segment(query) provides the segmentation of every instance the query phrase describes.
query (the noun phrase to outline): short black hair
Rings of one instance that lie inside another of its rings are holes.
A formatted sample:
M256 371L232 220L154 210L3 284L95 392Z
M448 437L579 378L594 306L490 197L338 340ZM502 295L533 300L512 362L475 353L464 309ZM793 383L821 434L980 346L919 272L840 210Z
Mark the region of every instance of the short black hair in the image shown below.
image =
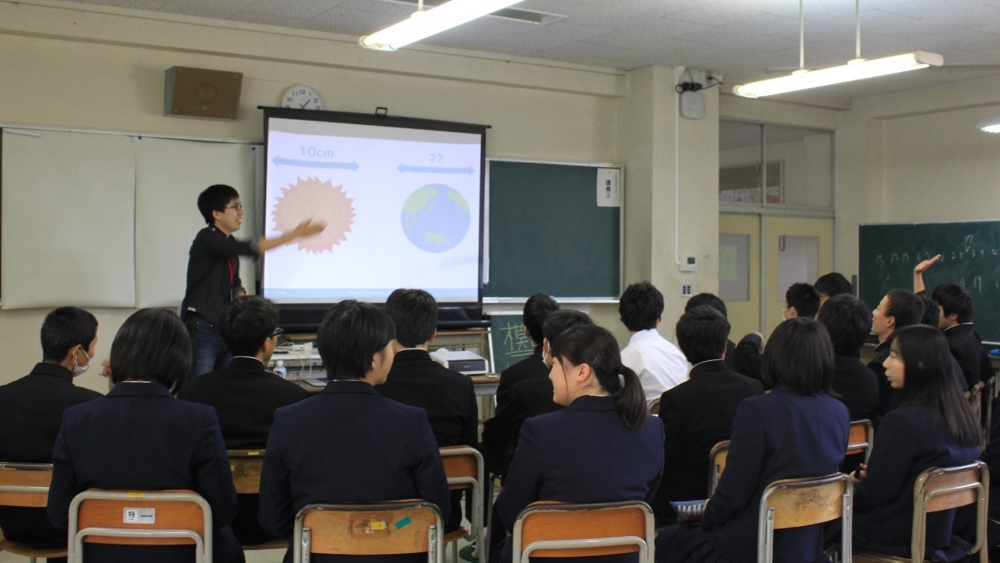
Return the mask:
M372 360L375 354L381 352L395 337L395 330L392 319L382 310L373 305L352 300L345 300L334 306L326 315L317 332L317 345L329 379L363 379L371 369Z
M724 317L728 317L727 309L725 303L716 295L709 293L700 293L690 298L685 305L685 313L690 311L695 308L701 306L709 306L721 313Z
M817 292L829 298L839 295L846 294L853 295L853 286L843 275L837 272L831 272L818 278L813 286Z
M861 300L849 294L841 294L829 298L819 311L817 320L827 328L836 354L848 356L857 356L869 334L872 326L872 314L867 305Z
M619 312L621 320L628 330L636 332L656 328L657 321L661 318L664 307L664 301L662 293L648 281L630 284L621 296L619 303Z
M923 302L924 306L924 312L920 324L931 326L936 328L940 326L940 313L941 309L938 303L924 292L917 293Z
M785 299L788 307L795 307L798 317L814 318L819 308L820 302L820 297L817 291L810 285L806 283L793 283L786 292Z
M821 391L829 393L831 389L834 367L834 349L828 333L823 325L807 317L799 317L783 321L772 332L765 348L762 363L762 376L764 384L769 388L782 384L796 392L803 395L814 395Z
M559 310L560 306L554 299L547 295L540 293L536 293L529 298L526 302L523 311L523 322L535 344L540 345L545 337L543 326L546 319L552 312Z
M925 308L923 300L911 291L903 289L892 289L886 295L888 298L888 305L884 313L884 317L891 317L895 319L894 329L901 328L905 326L920 324L923 317Z
M567 330L575 326L583 324L594 324L590 316L583 312L576 310L566 309L553 312L546 318L543 327L543 332L551 345L558 336Z
M233 301L223 310L219 320L219 330L222 338L229 352L237 356L255 356L263 346L266 339L272 336L278 324L279 316L278 310L270 300L257 296L246 296Z
M424 344L430 340L436 331L438 316L438 305L434 298L426 291L419 289L401 289L392 292L385 303L385 311L392 320L396 331L396 340L403 346L409 348Z
M110 366L113 382L117 384L126 381L151 381L160 383L176 394L189 376L192 357L192 346L188 332L183 323L174 312L158 308L146 308L133 313L122 325L115 337L111 347Z
M224 212L226 206L235 199L240 197L238 192L232 186L221 184L217 184L210 186L200 193L197 202L198 208L204 219L209 226L214 223L213 211Z
M721 359L727 344L731 326L725 316L711 305L700 305L685 312L680 318L676 326L676 334L678 345L690 364L716 359Z
M957 314L957 322L962 323L972 322L974 314L974 306L972 298L968 290L960 285L952 283L937 285L932 294L932 299L938 303L945 317L949 316L953 314Z
M90 344L96 337L98 322L94 315L88 311L75 307L65 306L53 310L44 319L40 333L40 337L43 355L43 361L59 363L65 359L70 349L80 344L86 352Z

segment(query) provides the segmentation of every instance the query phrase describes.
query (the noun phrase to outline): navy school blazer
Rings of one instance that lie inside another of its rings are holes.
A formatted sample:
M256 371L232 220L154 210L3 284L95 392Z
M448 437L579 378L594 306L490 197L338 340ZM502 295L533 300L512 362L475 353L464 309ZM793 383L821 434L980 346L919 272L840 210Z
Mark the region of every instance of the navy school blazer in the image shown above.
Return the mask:
M781 479L824 476L838 471L844 457L848 440L849 418L847 409L842 403L822 392L815 395L801 395L782 385L778 385L768 394L746 398L739 404L733 424L726 469L706 509L701 526L714 551L735 563L751 563L756 561L759 506L764 489L773 482ZM775 535L774 561L814 561L822 552L823 529L817 526L776 531Z
M913 489L917 476L924 470L931 467L964 465L977 460L978 446L963 447L953 443L947 424L944 419L925 407L908 404L904 404L887 414L881 423L869 462L866 477L855 484L853 526L856 548L909 557L913 514ZM931 550L940 549L939 560L951 560L946 554L947 548L951 546L954 511L944 511L929 515L927 526L927 545Z
M268 438L261 480L260 506L258 521L264 530L277 537L291 538L296 513L304 506L319 503L374 503L382 501L421 498L440 507L444 523L450 518L449 489L437 445L425 411L381 396L365 381L332 380L320 394L278 410ZM342 556L316 556L311 560L340 562L367 559ZM402 560L426 561L425 553L414 556L399 556ZM283 561L290 563L292 554L290 547Z
M512 531L518 514L531 503L540 500L550 500L589 503L635 500L650 503L655 495L663 470L663 428L658 418L648 414L643 425L634 431L628 429L615 409L615 397L583 396L563 410L530 418L524 422L510 471L496 503L502 523L508 531ZM502 561L510 562L512 556L512 540L508 537L501 547Z
M127 382L118 384L104 397L66 409L53 454L53 475L47 506L49 517L56 526L67 527L69 505L77 494L90 488L138 490L190 489L199 493L211 506L213 522L213 559L220 563L244 561L242 549L229 526L237 513L237 497L216 412L210 407L176 399L159 383ZM89 544L83 549L87 561L189 562L193 557L193 546L148 547Z

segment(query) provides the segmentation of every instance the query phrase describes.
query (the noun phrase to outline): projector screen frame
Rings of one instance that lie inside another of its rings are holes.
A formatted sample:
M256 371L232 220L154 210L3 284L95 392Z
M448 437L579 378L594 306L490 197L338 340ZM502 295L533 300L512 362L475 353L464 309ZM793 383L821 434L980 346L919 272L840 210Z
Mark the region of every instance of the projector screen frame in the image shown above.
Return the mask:
M479 223L477 300L473 302L455 302L439 303L438 328L459 328L488 326L489 321L483 319L484 235L485 226L486 168L486 132L492 126L486 125L387 115L383 113L373 114L318 110L307 110L266 106L257 106L263 111L264 153L264 173L266 179L268 162L269 119L274 118L296 120L321 121L383 127L451 132L480 135L479 198ZM290 333L311 333L315 332L327 311L339 301L304 303L278 303L280 326ZM263 274L266 254L257 260L257 293L263 295ZM266 233L267 216L266 211L260 214L260 232ZM265 182L262 204L262 210L266 205L267 187ZM383 302L372 302L379 306Z

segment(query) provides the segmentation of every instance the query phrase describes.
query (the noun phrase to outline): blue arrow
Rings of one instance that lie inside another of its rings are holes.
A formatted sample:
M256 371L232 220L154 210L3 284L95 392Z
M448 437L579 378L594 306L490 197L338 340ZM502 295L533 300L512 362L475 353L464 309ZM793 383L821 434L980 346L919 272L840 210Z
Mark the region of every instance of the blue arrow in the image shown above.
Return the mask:
M472 175L473 169L471 166L464 168L429 167L425 166L413 166L401 164L397 167L400 173L410 172L421 173L464 174Z
M349 169L353 171L357 170L360 166L355 162L322 162L286 159L277 156L271 160L276 165L287 165L303 167L339 169Z

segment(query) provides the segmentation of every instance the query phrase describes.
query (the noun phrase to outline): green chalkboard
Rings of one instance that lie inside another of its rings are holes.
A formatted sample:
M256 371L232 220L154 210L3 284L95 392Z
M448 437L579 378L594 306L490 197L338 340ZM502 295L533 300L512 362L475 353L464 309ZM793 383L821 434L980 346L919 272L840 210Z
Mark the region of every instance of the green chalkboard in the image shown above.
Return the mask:
M559 298L619 298L621 287L621 208L597 206L597 179L600 168L594 166L502 161L490 161L488 182L489 204L489 277L484 289L484 297L525 298L540 292Z
M859 233L859 296L873 309L888 291L895 288L912 289L913 268L920 261L941 253L941 260L925 272L924 279L928 292L941 283L959 283L970 291L976 307L975 327L985 341L1000 342L1000 221L978 222L875 225L861 225Z
M491 335L494 358L494 373L499 373L508 367L528 357L533 353L535 345L533 341L524 334L523 315L517 313L492 313Z

